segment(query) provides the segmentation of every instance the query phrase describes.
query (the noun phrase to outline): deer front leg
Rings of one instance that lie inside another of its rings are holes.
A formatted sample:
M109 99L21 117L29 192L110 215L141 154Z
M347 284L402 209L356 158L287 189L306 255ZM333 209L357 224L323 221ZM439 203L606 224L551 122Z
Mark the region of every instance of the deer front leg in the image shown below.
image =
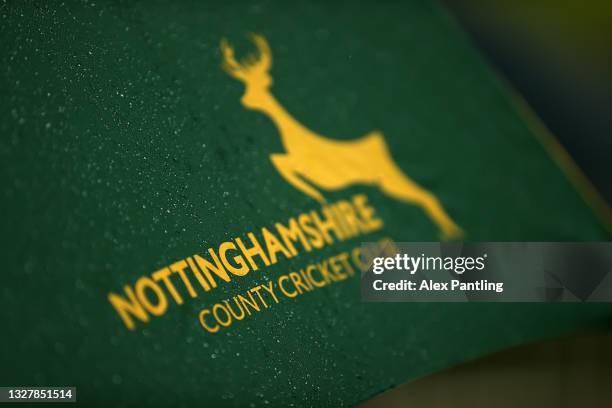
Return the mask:
M302 192L318 201L321 205L325 205L326 201L322 194L300 177L295 165L290 156L283 154L272 154L270 158L273 164L282 177L286 179L289 183Z

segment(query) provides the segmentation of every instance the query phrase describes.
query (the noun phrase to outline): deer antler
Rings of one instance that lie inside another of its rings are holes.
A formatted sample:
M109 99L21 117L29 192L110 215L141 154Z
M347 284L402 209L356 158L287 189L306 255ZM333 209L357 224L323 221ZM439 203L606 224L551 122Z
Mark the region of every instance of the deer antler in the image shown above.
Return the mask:
M271 66L272 60L270 48L264 37L258 34L250 33L249 38L254 42L258 49L259 55L250 54L245 57L239 63L235 58L234 49L225 38L221 40L220 46L224 59L222 66L227 73L245 82L256 76L267 73Z
M234 49L224 37L220 43L220 48L222 52L224 59L222 65L223 69L229 74L239 79L246 80L246 78L243 73L243 68L236 60L234 54Z
M272 64L271 50L265 38L258 34L254 33L250 33L249 36L254 43L257 47L259 52L259 60L257 63L257 68L266 73L270 68Z

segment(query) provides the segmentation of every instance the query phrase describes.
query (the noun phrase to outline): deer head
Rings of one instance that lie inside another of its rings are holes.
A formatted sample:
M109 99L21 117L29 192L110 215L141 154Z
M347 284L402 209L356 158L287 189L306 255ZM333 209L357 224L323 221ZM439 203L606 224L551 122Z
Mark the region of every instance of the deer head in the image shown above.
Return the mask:
M268 89L272 83L272 79L268 72L272 63L271 51L265 38L257 34L249 34L249 37L257 47L259 55L252 54L244 57L239 63L235 58L233 47L223 38L220 45L223 56L223 60L222 67L227 73L243 82L246 86L245 92L241 99L241 103L248 108L257 108L261 102L268 95Z

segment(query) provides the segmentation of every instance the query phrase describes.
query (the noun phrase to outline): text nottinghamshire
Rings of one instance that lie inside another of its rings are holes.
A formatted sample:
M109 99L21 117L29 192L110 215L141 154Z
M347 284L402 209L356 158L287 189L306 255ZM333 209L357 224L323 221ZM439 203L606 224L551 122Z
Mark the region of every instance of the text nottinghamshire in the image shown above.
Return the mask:
M150 274L139 277L133 285L124 285L123 294L109 293L108 299L128 329L134 330L136 320L147 323L151 317L165 315L171 301L178 305L182 305L186 298L196 298L200 293L214 290L219 284L231 282L234 277L243 277L254 271L276 264L280 256L288 259L294 257L303 251L308 252L322 248L327 245L379 230L383 227L383 220L378 218L374 209L368 202L367 196L361 194L353 196L350 200L341 200L324 206L319 210L313 210L291 218L284 223L276 222L272 228L263 227L255 233L248 232L245 239L237 238L224 242L213 248L208 248L205 253L195 254L175 262Z

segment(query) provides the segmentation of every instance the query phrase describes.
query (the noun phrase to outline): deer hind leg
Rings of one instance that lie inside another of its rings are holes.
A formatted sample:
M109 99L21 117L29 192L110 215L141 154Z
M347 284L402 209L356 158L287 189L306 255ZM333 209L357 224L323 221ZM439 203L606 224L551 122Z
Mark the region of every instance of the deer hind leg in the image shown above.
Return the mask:
M462 237L463 233L461 229L450 217L446 212L438 200L433 194L421 187L409 178L399 169L395 163L390 163L387 171L381 174L378 184L383 192L399 200L415 204L421 207L439 229L443 240Z
M297 167L290 156L283 154L273 154L269 157L277 170L284 179L296 188L312 198L313 198L323 205L325 205L326 201L322 194L312 186L305 181L299 174Z

